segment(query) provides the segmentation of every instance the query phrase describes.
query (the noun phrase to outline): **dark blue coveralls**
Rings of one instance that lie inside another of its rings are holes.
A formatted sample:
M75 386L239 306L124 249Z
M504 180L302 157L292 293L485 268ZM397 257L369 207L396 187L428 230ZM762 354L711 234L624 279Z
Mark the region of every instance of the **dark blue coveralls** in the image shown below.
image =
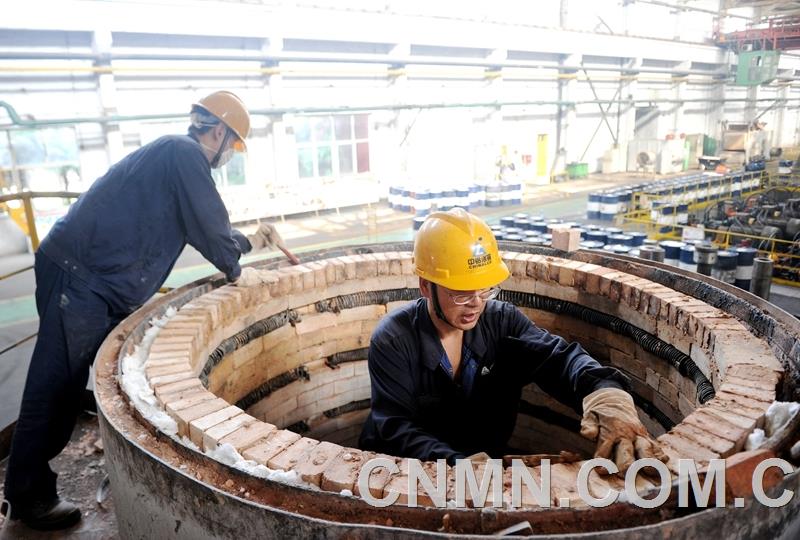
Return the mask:
M425 298L421 298L387 315L379 324L372 336L368 356L368 366L371 379L371 411L363 428L359 443L361 449L424 460L446 459L450 463L478 452L486 452L494 458L508 453L507 443L513 431L523 386L534 382L550 395L580 412L583 398L594 391L605 387L626 388L629 380L618 370L602 366L576 343L571 343L536 326L512 304L490 300L474 329L464 332L460 374L455 377L428 311Z
M209 164L198 141L189 136L164 136L127 155L92 185L54 226L35 253L36 301L40 321L38 337L31 360L11 450L5 484L5 496L14 506L49 501L56 498L56 476L47 463L67 445L78 415L91 364L102 341L119 322L147 301L161 287L187 242L233 281L241 272L238 259L251 245L241 233L231 229L228 213L211 177Z

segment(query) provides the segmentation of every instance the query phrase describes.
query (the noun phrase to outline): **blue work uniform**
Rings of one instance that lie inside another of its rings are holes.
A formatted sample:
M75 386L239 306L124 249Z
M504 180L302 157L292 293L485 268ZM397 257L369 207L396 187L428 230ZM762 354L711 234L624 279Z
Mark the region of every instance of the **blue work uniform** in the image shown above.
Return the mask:
M15 506L56 498L56 476L47 463L67 445L78 415L91 364L102 341L120 321L147 301L161 287L186 244L192 245L232 281L240 275L239 256L251 248L243 234L232 230L225 206L213 182L210 166L199 143L191 136L164 136L138 149L118 162L72 205L67 214L55 224L35 254L36 302L40 320L38 337L29 368L7 470L4 496Z
M463 334L462 360L459 375L453 372L427 308L426 299L422 298L387 315L376 328L369 347L368 366L371 379L371 411L363 428L359 444L362 449L424 460L447 459L449 463L482 450L497 458L507 452L507 443L514 429L522 388L533 381L553 397L580 412L583 397L603 387L627 388L628 380L619 370L599 365L578 343L571 343L536 326L512 304L493 300L488 302L476 326Z

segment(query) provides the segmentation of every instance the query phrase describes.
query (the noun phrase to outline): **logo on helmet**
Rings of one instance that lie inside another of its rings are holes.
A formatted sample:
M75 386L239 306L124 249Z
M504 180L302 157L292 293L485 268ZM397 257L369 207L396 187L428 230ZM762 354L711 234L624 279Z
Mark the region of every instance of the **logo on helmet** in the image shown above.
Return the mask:
M479 257L486 254L486 251L482 244L478 243L474 243L471 248L472 256L475 257Z
M483 246L479 243L476 243L471 247L472 257L467 260L468 267L470 270L481 267L486 266L491 264L492 260L491 254L488 254Z

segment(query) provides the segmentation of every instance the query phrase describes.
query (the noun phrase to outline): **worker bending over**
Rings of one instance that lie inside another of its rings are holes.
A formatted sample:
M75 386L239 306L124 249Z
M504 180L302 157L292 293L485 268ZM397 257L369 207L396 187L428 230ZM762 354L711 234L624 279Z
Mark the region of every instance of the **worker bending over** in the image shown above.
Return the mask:
M240 268L240 254L267 247L279 247L295 262L272 225L262 224L256 233L247 237L231 228L227 211L211 177L211 169L225 165L235 152L245 151L245 140L250 130L250 117L242 101L231 92L218 91L193 104L187 136L163 136L128 155L116 164L73 204L66 215L56 223L35 254L36 302L40 320L38 336L29 369L10 455L5 484L5 502L10 503L10 517L37 529L60 529L80 521L81 511L76 505L60 499L56 490L56 476L47 463L66 447L78 416L91 364L102 341L119 322L151 298L163 284L187 242L226 275L228 281L247 286L260 284L260 273L253 268Z
M582 413L581 434L597 443L595 456L613 459L624 472L635 458L653 457L667 459L640 421L630 395L624 390L629 381L618 370L600 365L576 343L571 343L536 326L512 304L495 300L509 271L499 255L496 241L489 227L479 218L461 209L430 214L416 235L413 260L422 298L386 315L372 335L367 362L371 380L371 409L360 438L360 448L422 460L446 459L450 464L463 457L501 457L510 451L506 445L514 429L522 388L533 382L556 399Z

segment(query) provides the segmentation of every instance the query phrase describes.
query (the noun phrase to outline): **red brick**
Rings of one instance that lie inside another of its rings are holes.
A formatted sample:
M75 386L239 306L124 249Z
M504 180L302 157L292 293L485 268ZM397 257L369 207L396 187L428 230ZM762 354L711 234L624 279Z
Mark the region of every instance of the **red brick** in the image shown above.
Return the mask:
M738 453L726 459L725 480L727 498L729 502L735 497L750 498L753 494L752 485L755 468L764 460L774 458L776 454L764 448L756 450ZM769 467L763 477L763 486L765 490L777 485L783 480L784 475L782 471L774 467Z

